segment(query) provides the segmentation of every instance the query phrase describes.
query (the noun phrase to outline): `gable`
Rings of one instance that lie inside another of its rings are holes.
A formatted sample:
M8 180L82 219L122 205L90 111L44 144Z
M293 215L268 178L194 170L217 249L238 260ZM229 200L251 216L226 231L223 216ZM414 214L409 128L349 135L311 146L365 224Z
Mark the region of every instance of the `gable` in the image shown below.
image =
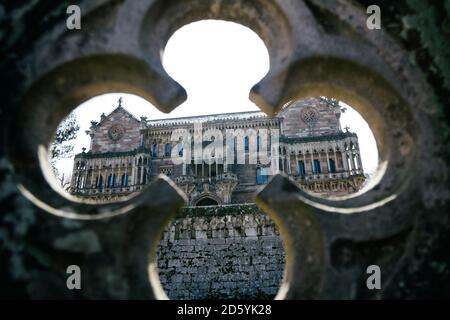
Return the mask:
M331 106L327 103L317 98L311 98L299 101L298 101L291 104L284 109L279 113L279 117L282 118L281 130L283 135L289 137L302 137L328 135L338 133L340 130L340 107Z
M97 124L92 137L91 146L91 152L96 153L129 151L139 147L140 139L140 121L135 118L135 117L122 107L118 107L108 115L102 117L101 121Z

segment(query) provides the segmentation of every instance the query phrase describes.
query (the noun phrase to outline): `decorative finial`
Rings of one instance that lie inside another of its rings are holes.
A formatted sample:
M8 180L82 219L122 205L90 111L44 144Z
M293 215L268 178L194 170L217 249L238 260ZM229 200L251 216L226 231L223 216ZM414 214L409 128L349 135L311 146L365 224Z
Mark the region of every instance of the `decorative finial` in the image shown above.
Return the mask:
M347 131L345 132L348 132L350 128L347 126L346 126L343 128Z
M121 96L118 100L119 105L118 106L118 107L122 107L121 106L123 99Z
M84 146L82 149L82 153L85 153L86 148Z

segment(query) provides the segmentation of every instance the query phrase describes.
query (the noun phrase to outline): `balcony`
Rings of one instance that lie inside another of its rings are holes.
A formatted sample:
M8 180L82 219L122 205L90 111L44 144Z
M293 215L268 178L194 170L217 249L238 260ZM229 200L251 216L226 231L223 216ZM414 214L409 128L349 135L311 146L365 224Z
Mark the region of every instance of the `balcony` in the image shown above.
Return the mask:
M193 197L197 197L203 194L208 194L215 193L217 197L221 199L223 203L230 203L231 192L238 183L238 179L237 175L231 172L225 172L216 176L204 177L200 176L188 175L179 176L174 179L177 185L188 195L193 195Z
M98 188L100 187L90 188L75 188L71 187L69 190L70 193L74 195L81 195L85 196L92 195L98 195L117 194L119 195L133 193L131 192L142 190L140 189L144 187L144 185L132 185L134 186L120 187L106 187Z
M348 178L352 176L363 175L363 170L357 169L349 171L341 171L333 173L307 173L304 177L300 176L293 176L294 180L301 182L312 181L332 180L337 179L341 179Z
M174 179L175 183L179 185L192 184L200 184L200 185L205 183L214 184L218 182L222 182L231 181L237 182L238 180L237 175L231 172L225 172L216 176L212 176L206 177L190 175L185 175L179 176Z

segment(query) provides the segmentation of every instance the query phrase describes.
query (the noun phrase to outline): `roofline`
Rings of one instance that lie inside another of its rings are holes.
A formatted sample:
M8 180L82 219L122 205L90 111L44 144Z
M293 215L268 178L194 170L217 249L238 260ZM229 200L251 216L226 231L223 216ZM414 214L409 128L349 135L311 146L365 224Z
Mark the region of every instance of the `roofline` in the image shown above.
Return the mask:
M201 118L213 116L226 116L233 115L248 114L248 113L252 114L261 113L265 115L264 111L259 110L261 111L246 111L238 112L226 113L210 114L194 116L179 117L173 118L165 118L157 119L147 120L147 123L155 122L160 121L164 121L183 120L198 118Z
M321 135L314 136L300 137L296 137L280 136L279 141L282 142L289 144L299 143L303 143L321 141L328 141L343 140L343 139L351 137L358 138L357 134L353 132L348 131L344 132L345 131L340 131L338 132L333 134Z
M117 106L117 108L112 111L111 112L110 114L116 110L116 109L121 108L127 113L134 119L139 122L140 122L140 119L139 119L132 114L134 113L131 113L126 107L119 105L121 106Z
M135 120L138 122L140 122L140 120L134 116L131 112L124 107L120 105L116 107L113 110L107 114L103 120L101 119L101 115L100 117L100 121L96 124L99 125L114 112L119 109L122 109L130 116ZM91 122L94 121L93 119ZM104 114L103 112L102 114Z

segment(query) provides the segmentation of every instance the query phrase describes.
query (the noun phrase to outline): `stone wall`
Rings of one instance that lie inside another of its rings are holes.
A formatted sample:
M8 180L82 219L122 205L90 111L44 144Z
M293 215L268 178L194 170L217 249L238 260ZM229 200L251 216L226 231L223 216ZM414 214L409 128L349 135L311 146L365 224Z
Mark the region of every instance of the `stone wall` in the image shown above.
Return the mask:
M291 137L302 137L326 135L337 134L340 130L340 106L333 107L324 101L316 98L309 98L293 103L280 112L280 116L283 120L281 124L281 131L284 136ZM302 117L302 111L306 108L310 108L311 106L316 113L316 120L312 120L308 125Z
M246 205L233 205L210 207L192 207L182 209L178 217L166 230L160 243L158 253L158 264L161 282L170 299L246 298L253 299L269 299L274 297L278 290L282 278L284 263L284 252L281 239L275 226L268 216L261 211L253 204Z
M92 144L91 148L93 153L108 152L120 152L129 151L138 148L140 143L140 122L124 109L122 108L117 108L110 114L100 121L100 122L95 130L94 137L92 140ZM124 130L123 137L116 140L111 139L109 133L110 128L117 124L121 124Z

